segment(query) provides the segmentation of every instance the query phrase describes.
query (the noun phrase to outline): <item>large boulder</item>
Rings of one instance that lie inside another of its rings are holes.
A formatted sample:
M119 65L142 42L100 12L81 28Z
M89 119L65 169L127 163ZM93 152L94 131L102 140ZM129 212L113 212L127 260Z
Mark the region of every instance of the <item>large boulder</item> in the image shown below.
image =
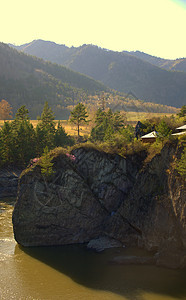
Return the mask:
M106 248L111 241L115 240L117 244L129 246L131 245L141 247L152 251L156 254L153 260L159 265L182 267L186 266L185 252L186 246L186 209L184 180L175 173L171 173L171 165L176 152L176 145L168 144L163 149L161 153L157 155L147 164L142 169L140 161L145 157L139 155L137 160L133 158L124 158L118 155L111 155L91 148L81 147L73 151L73 157L60 153L52 159L54 173L48 180L42 175L39 163L35 167L28 170L20 177L18 196L13 215L14 234L18 243L25 246L52 245L60 245L76 243L89 243L94 248L99 241L100 248L104 248L100 241L107 241Z

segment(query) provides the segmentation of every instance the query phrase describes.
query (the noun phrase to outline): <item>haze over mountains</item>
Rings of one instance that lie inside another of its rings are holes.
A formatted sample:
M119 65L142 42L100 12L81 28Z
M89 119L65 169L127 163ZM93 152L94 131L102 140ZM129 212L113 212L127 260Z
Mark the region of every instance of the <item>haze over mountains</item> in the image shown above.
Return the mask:
M85 45L76 48L72 47L70 48L64 45L58 45L54 43L41 40L32 41L34 42L19 46L12 46L18 50L31 55L39 57L45 60L65 66L73 70L91 77L102 82L105 85L113 89L126 93L132 92L136 97L145 101L149 101L177 107L180 107L186 103L186 58L174 60L168 60L155 57L149 55L138 51L136 52L116 52L90 45Z
M100 82L98 82L88 77L61 66L47 62L38 58L21 53L5 44L0 43L0 100L5 99L12 105L14 114L21 105L26 105L29 110L31 118L35 119L41 113L45 101L48 101L55 113L56 118L65 119L69 114L68 106L77 104L78 102L82 101L89 95L103 91L109 91L109 89Z

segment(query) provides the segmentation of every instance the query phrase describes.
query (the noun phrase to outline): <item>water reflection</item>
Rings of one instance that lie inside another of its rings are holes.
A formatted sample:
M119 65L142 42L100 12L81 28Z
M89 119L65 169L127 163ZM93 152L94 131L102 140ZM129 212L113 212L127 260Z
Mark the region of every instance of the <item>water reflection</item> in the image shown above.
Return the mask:
M143 291L150 293L173 297L173 299L183 299L186 294L185 277L186 279L186 270L172 270L160 268L153 266L136 266L132 265L128 266L122 266L114 265L109 262L115 255L126 255L129 250L125 249L117 250L110 249L102 253L96 253L92 251L87 251L84 246L79 246L74 246L53 247L21 248L17 247L15 252L22 250L30 256L48 265L59 272L66 275L79 284L91 289L109 291L125 297L132 300L141 299Z
M186 299L186 270L172 270L154 267L155 266L137 266L133 265L129 266L115 265L110 263L114 256L123 255L136 255L136 249L111 249L99 254L88 250L83 246L44 247L22 248L16 244L13 235L11 220L13 202L0 202L0 291L1 299L44 299L83 300L87 299L92 300L117 300L121 299L136 300L171 300Z

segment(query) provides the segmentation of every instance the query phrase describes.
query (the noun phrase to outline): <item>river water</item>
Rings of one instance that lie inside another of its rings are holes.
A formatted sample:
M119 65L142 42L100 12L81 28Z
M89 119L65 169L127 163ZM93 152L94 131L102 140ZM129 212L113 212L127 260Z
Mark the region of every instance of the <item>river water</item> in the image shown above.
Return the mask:
M86 250L84 246L43 247L21 248L15 241L13 235L11 219L14 201L6 199L1 199L0 206L0 299L39 299L90 300L94 299L99 300L121 299L132 300L165 300L186 299L186 270L171 270L154 266L120 265L114 265L110 261L114 256L134 253L135 249L110 249L101 253Z

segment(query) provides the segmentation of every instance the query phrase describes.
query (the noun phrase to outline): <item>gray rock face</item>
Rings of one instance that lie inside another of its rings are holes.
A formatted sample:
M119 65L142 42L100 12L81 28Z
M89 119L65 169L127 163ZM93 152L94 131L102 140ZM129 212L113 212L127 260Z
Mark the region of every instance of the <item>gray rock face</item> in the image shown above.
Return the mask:
M21 173L21 171L19 170L15 170L3 169L1 170L0 171L0 198L11 197L15 197L17 196L18 180Z
M151 261L157 261L157 265L166 265L181 267L186 266L186 260L184 255L186 247L186 211L184 182L180 178L167 173L171 163L173 154L175 155L175 146L168 145L164 148L161 154L156 156L143 170L139 170L139 165L133 163L131 159L126 159L116 155L110 155L93 149L81 148L72 151L76 158L73 162L64 154L59 155L53 159L53 168L55 172L47 182L41 174L39 164L33 170L26 173L20 179L18 196L13 215L14 234L18 243L25 246L52 245L59 245L77 243L85 243L96 244L103 237L108 241L117 241L122 245L138 246L150 250L156 251L156 257ZM167 256L164 254L171 252L171 258ZM180 260L178 253L182 253Z
M13 214L13 221L15 237L18 242L24 246L53 245L58 245L76 243L82 243L86 242L100 234L101 230L101 222L105 215L105 211L101 207L101 205L75 168L65 155L61 155L55 162L55 173L48 183L40 173L40 167L36 166L35 170L21 177L19 188L18 199Z
M92 240L87 244L87 248L89 249L93 249L97 251L98 252L100 252L106 249L113 248L121 247L125 247L122 243L114 239L113 239L103 236L104 237L100 237Z

